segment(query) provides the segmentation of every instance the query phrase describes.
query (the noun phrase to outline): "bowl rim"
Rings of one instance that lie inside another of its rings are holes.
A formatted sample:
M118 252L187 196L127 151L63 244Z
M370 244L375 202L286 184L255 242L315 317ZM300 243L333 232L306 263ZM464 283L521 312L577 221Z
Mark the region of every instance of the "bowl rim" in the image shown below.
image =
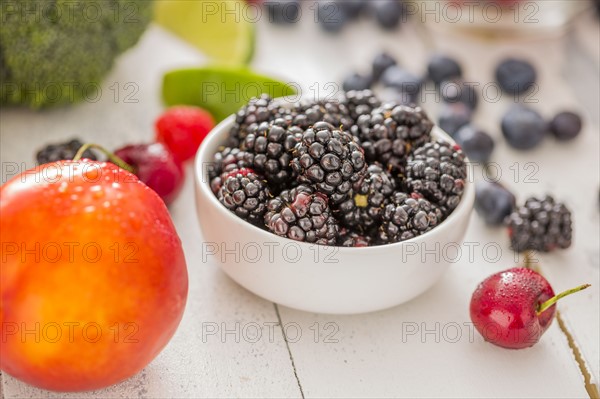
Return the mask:
M244 226L254 230L258 240L264 234L265 240L284 240L310 250L316 245L335 248L344 253L361 251L362 252L376 252L384 250L400 249L410 244L421 243L433 237L452 227L453 223L464 217L469 217L473 207L475 194L472 168L468 166L470 162L465 154L465 163L467 164L467 176L465 180L465 189L458 205L442 223L425 233L407 240L389 244L361 247L326 246L320 244L297 241L287 237L279 236L252 224L238 217L222 205L212 191L207 174L208 170L203 166L211 163L214 154L208 152L208 148L213 146L215 141L222 142L216 146L223 145L224 139L234 121L235 115L231 115L218 124L210 131L201 144L194 161L194 177L197 188L196 192L201 191L201 195L207 195L209 203L215 207L217 212L234 225ZM455 145L456 143L449 134L444 131L435 124L432 132L432 136Z

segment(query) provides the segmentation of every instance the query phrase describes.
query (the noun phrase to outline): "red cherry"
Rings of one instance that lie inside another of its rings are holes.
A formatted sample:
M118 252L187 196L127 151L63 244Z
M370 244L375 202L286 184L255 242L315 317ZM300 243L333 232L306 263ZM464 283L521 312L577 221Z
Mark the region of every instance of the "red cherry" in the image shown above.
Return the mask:
M180 161L176 159L170 151L161 143L147 144L129 145L115 151L115 154L128 164L134 167L134 172L138 178L157 193L167 205L171 204L175 199L181 190L184 180L184 171Z
M472 296L470 307L470 317L479 333L489 342L502 347L514 349L520 349L532 346L537 342L550 325L556 312L555 302L560 298L588 287L589 285L580 286L555 296L553 289L545 278L538 273L528 268L517 267L492 275L479 284Z
M180 161L186 161L194 156L205 137L213 128L215 124L214 120L210 113L198 107L190 106L176 106L169 109L159 117L156 123L156 141L164 143Z

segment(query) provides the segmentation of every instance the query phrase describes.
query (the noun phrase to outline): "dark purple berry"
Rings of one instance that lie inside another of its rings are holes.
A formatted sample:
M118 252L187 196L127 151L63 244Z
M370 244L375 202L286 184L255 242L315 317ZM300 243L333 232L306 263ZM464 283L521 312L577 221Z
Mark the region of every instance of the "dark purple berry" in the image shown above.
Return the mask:
M324 122L318 122L305 131L300 142L295 147L291 164L292 168L298 176L298 181L303 184L311 184L319 191L328 195L334 203L345 199L352 187L352 183L356 182L366 172L364 154L362 149L351 134L334 128L331 124Z
M295 188L283 191L280 195L268 201L267 210L264 218L264 222L268 230L277 235L289 238L293 240L326 245L336 245L339 235L339 225L331 213L328 203L328 198L325 194L318 192L306 185L301 185Z
M239 217L257 226L262 226L265 213L267 210L267 202L270 198L271 194L264 180L250 169L241 169L233 172L226 176L220 189L217 194L218 200L228 209L234 213Z
M452 137L462 149L470 160L471 161L484 163L488 162L494 148L494 142L491 136L482 130L476 128L470 124L467 124L458 130L458 132Z
M372 84L372 77L368 75L362 75L357 73L353 73L353 74L347 77L343 82L342 87L344 91L357 90L365 90L370 88Z
M501 124L502 133L509 144L514 148L522 150L529 150L539 145L545 137L547 130L547 124L539 113L528 107L521 105L515 105L509 109L502 119Z
M403 92L409 93L410 95L417 96L420 92L422 84L422 79L406 70L396 66L391 66L384 71L381 77L381 80L384 86L395 88Z
M394 29L400 24L405 12L404 6L400 0L375 0L368 3L373 7L377 21L382 28L388 30Z
M440 86L440 92L443 100L447 103L452 103L461 102L468 106L472 110L476 109L478 102L478 95L473 85L467 83L461 80L457 79L442 82Z
M332 33L336 33L341 30L348 20L347 10L339 1L325 0L319 0L317 3L317 19L321 27L326 31Z
M535 84L536 78L536 72L533 66L528 62L521 59L510 58L501 62L496 69L496 79L500 86L505 92L513 94L520 94L525 92L531 88Z
M406 195L408 194L400 192L394 194L392 203L385 206L382 217L383 221L377 232L377 238L380 243L392 243L407 240L418 236L432 229L441 223L445 217L439 207L417 194Z
M571 140L578 136L582 128L582 121L580 116L574 112L565 111L557 114L552 120L549 125L549 130L558 140L563 141Z
M570 247L572 239L572 220L571 213L565 205L557 202L550 195L540 199L534 197L527 199L524 205L516 208L508 217L507 221L512 250L519 252L533 250L543 252L550 252L556 249L564 249Z
M38 164L42 164L60 161L61 160L72 160L83 145L83 143L77 139L72 139L72 140L62 143L51 144L46 146L37 152L36 157ZM83 155L83 157L91 160L97 160L96 156L92 150L86 150Z
M372 67L372 71L373 79L377 81L381 78L382 74L390 67L395 66L397 63L396 59L387 53L384 52L377 55L373 60Z
M444 141L439 140L434 142L427 143L414 151L408 160L406 170L406 184L410 191L418 193L436 205L450 212L458 206L466 183L467 173L464 154L458 147Z
M452 58L439 54L434 54L430 59L427 67L428 73L428 77L438 86L445 81L462 77L462 70L457 61Z
M439 112L438 123L439 127L447 133L452 136L462 127L471 122L472 111L468 106L461 102L456 103L443 103Z
M483 180L476 183L476 187L475 209L479 216L489 225L497 226L503 224L506 218L514 209L516 202L515 197L512 193L499 183L495 182L488 182Z

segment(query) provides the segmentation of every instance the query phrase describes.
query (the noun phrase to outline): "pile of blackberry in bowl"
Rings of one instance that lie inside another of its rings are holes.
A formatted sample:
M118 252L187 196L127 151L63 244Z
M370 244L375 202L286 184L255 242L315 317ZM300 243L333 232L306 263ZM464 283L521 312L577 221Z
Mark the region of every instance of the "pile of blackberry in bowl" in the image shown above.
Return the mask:
M381 102L370 90L345 92L339 99L290 102L265 96L253 99L235 115L226 140L217 150L208 166L207 174L212 192L223 206L246 222L279 236L302 242L331 246L362 247L396 243L419 236L439 226L460 203L467 180L466 158L461 149L442 133L432 134L435 126L422 108Z

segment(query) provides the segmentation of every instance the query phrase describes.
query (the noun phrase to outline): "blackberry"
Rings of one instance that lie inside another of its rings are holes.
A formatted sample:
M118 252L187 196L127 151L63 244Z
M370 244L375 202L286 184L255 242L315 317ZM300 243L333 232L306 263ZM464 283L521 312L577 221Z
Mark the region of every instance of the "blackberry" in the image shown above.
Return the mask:
M527 199L524 205L519 207L508 216L507 221L512 249L518 252L529 250L548 252L558 248L564 249L570 247L572 236L572 222L571 213L567 207L563 204L555 201L551 196L546 196L540 199L534 197Z
M300 140L303 132L300 128L294 126L287 128L287 122L283 119L277 119L270 123L264 121L251 130L244 140L243 147L248 153L253 154L253 169L265 176L270 185L278 186L292 181L295 177L290 165L292 157L291 152Z
M384 207L393 193L396 187L395 182L390 173L386 171L379 165L373 164L368 167L366 175L357 181L353 186L352 197L340 204L336 209L337 217L344 225L358 228L363 231L376 227L380 223Z
M63 143L52 144L48 145L37 152L36 157L38 164L42 164L60 161L61 160L72 160L83 145L83 143L77 139L73 139ZM92 150L86 150L83 154L83 158L94 160L98 160Z
M420 235L432 229L442 222L444 218L443 212L438 207L419 195L414 193L410 195L402 192L394 193L392 202L385 207L382 215L383 221L377 233L377 239L382 244L402 241L410 239Z
M408 155L412 149L419 147L429 141L433 124L421 107L412 107L404 105L395 106L390 104L376 109L370 114L365 114L360 116L351 131L354 135L358 137L364 151L366 160L370 163L376 161L398 174L403 174L405 163Z
M268 230L277 235L294 240L325 245L335 245L339 235L339 225L332 215L328 203L328 198L325 194L318 192L306 185L301 185L292 189L282 191L280 195L269 201L267 205L267 211L264 217L264 222Z
M352 187L352 183L356 182L365 172L365 161L363 152L359 145L349 133L336 129L330 124L326 122L318 122L303 133L301 141L297 144L293 151L293 158L291 162L292 169L298 174L298 181L302 184L314 184L317 190L328 195L335 204L346 198Z
M247 135L250 129L262 122L267 122L277 118L284 117L289 114L289 110L285 109L280 103L272 99L267 94L262 94L260 97L251 99L248 104L241 108L236 114L235 121L230 131L228 142L228 147L239 147Z
M213 158L213 162L207 165L208 173L212 191L216 194L219 190L227 174L243 168L253 168L254 164L254 156L250 153L237 148L225 147L221 147L219 151L214 154Z
M345 103L333 100L331 101L303 101L296 104L292 107L291 114L291 125L296 126L304 130L312 126L316 123L322 121L326 122L337 128L342 128L346 130L350 128L355 121L350 117L350 113Z
M457 206L464 190L466 175L465 157L461 149L446 142L438 140L438 141L428 143L419 148L409 157L406 170L407 176L406 184L410 191L420 193L428 200L450 212Z
M341 228L339 237L338 241L338 245L344 247L366 247L372 245L372 239L370 236L361 234L351 230L345 228Z
M359 91L353 90L345 93L340 102L344 104L347 108L350 116L355 122L359 116L365 114L370 114L372 110L380 106L381 104L379 100L371 90L363 90ZM351 126L345 126L347 130Z
M230 173L223 181L223 183L217 194L218 200L228 209L234 213L239 217L257 226L262 226L265 213L267 209L267 203L271 195L268 187L264 181L253 170L244 168Z

